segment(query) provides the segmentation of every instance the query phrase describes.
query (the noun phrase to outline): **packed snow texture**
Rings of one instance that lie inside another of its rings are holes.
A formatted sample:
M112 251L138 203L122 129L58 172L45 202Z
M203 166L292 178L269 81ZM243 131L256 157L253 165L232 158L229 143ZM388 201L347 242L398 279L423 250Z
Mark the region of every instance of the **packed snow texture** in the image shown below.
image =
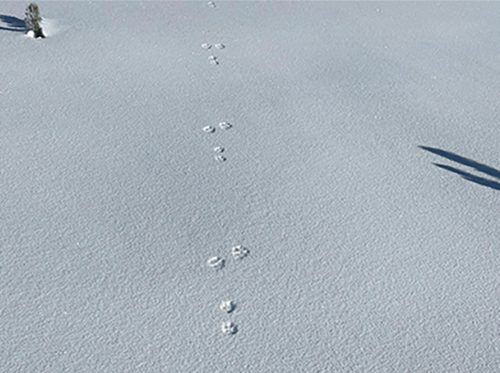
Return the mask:
M0 199L0 372L247 372L495 372L500 370L500 125L500 2L38 2L48 38L26 38L22 24L26 2L0 2ZM240 261L229 260L235 242L251 249L251 255ZM238 306L230 315L219 310L222 299L234 299ZM214 271L206 261L216 256L227 264ZM228 162L214 162L214 149L224 149ZM218 123L235 124L229 131L220 130ZM210 135L200 130L212 126Z

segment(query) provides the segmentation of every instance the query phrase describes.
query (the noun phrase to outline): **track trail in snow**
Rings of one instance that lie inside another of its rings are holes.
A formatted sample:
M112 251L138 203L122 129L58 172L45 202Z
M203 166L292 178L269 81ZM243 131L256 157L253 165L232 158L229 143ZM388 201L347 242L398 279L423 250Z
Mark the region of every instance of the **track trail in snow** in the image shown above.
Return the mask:
M224 132L233 129L233 124L226 121L221 121L217 124L209 124L201 129L209 136L214 136L218 138L223 138ZM217 52L223 50L227 47L221 43L214 43L213 45L208 42L203 42L200 47L209 52L208 60L210 64L216 66L220 64ZM240 261L249 255L249 249L241 245L231 247L228 253L233 257L234 261ZM233 319L233 317L231 317L222 322L221 329L222 334L227 335L235 335L238 331L238 326ZM216 271L224 270L226 266L226 262L225 258L218 256L213 256L207 260L207 266ZM234 300L222 300L218 308L228 316L233 316L233 312L237 305ZM227 161L227 151L225 147L218 145L213 147L214 159L219 163L223 163ZM208 8L217 9L216 4L212 2L207 2Z

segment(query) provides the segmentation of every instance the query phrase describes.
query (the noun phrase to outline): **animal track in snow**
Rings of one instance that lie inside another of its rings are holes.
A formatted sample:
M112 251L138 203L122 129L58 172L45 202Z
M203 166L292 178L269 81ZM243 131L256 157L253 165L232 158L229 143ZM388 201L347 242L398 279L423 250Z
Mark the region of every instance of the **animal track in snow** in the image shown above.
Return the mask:
M222 147L218 147L220 146L216 147L213 149L215 153L219 153L219 154L224 152L226 150Z
M228 335L230 335L235 334L238 330L237 326L232 322L226 322L222 324L222 330L223 334Z
M212 45L208 43L205 43L201 44L201 47L206 50L210 50L212 47ZM225 49L225 45L220 43L213 44L215 48L220 50ZM216 59L216 57L211 55L212 59Z
M211 258L207 261L208 266L217 270L221 269L224 267L225 261L221 258L216 256Z
M231 249L231 252L234 258L235 259L240 260L247 256L250 252L248 249L240 245L238 246L236 246Z
M215 158L218 162L224 162L228 159L225 156L221 155L216 155Z
M231 124L227 122L221 122L220 121L219 126L221 129L225 129L225 130L229 129L233 127L232 124Z
M211 55L211 56L208 57L209 60L211 64L216 65L220 64L219 63L216 56Z
M225 312L227 313L231 313L234 310L235 306L234 302L227 300L228 301L223 301L220 305L220 309Z
M215 132L215 128L211 126L205 126L207 127L203 127L202 130L207 133L211 133Z

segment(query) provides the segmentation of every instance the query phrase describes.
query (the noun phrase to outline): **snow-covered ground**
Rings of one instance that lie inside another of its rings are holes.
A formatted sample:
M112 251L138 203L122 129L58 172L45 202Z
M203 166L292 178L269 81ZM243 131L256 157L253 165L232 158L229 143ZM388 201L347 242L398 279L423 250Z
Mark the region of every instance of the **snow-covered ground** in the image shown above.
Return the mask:
M496 372L500 370L500 3L490 2L97 2L39 2L47 39L32 39L22 32L25 2L0 2L0 372L461 372ZM221 121L233 125L229 129L220 128Z

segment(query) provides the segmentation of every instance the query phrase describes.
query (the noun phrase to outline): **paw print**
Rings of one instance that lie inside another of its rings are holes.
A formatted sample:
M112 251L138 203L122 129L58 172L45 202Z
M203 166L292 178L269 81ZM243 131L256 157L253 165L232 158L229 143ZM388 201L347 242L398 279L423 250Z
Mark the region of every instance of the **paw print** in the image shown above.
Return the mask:
M219 308L223 311L227 313L231 313L234 310L235 306L234 302L233 302L229 300L225 300L227 301L223 301L220 305Z
M211 55L211 56L208 57L210 63L214 65L218 65L219 63L216 56Z
M220 121L219 126L221 129L227 130L233 127L232 124L231 124L227 122L221 122Z
M208 266L214 269L219 270L223 268L225 264L225 260L219 257L216 256L211 258L207 261Z
M240 245L238 246L236 246L231 249L231 252L234 258L235 259L240 260L247 256L250 252L248 249Z
M237 333L238 329L236 325L232 322L226 322L222 324L222 333L226 335L232 335Z

